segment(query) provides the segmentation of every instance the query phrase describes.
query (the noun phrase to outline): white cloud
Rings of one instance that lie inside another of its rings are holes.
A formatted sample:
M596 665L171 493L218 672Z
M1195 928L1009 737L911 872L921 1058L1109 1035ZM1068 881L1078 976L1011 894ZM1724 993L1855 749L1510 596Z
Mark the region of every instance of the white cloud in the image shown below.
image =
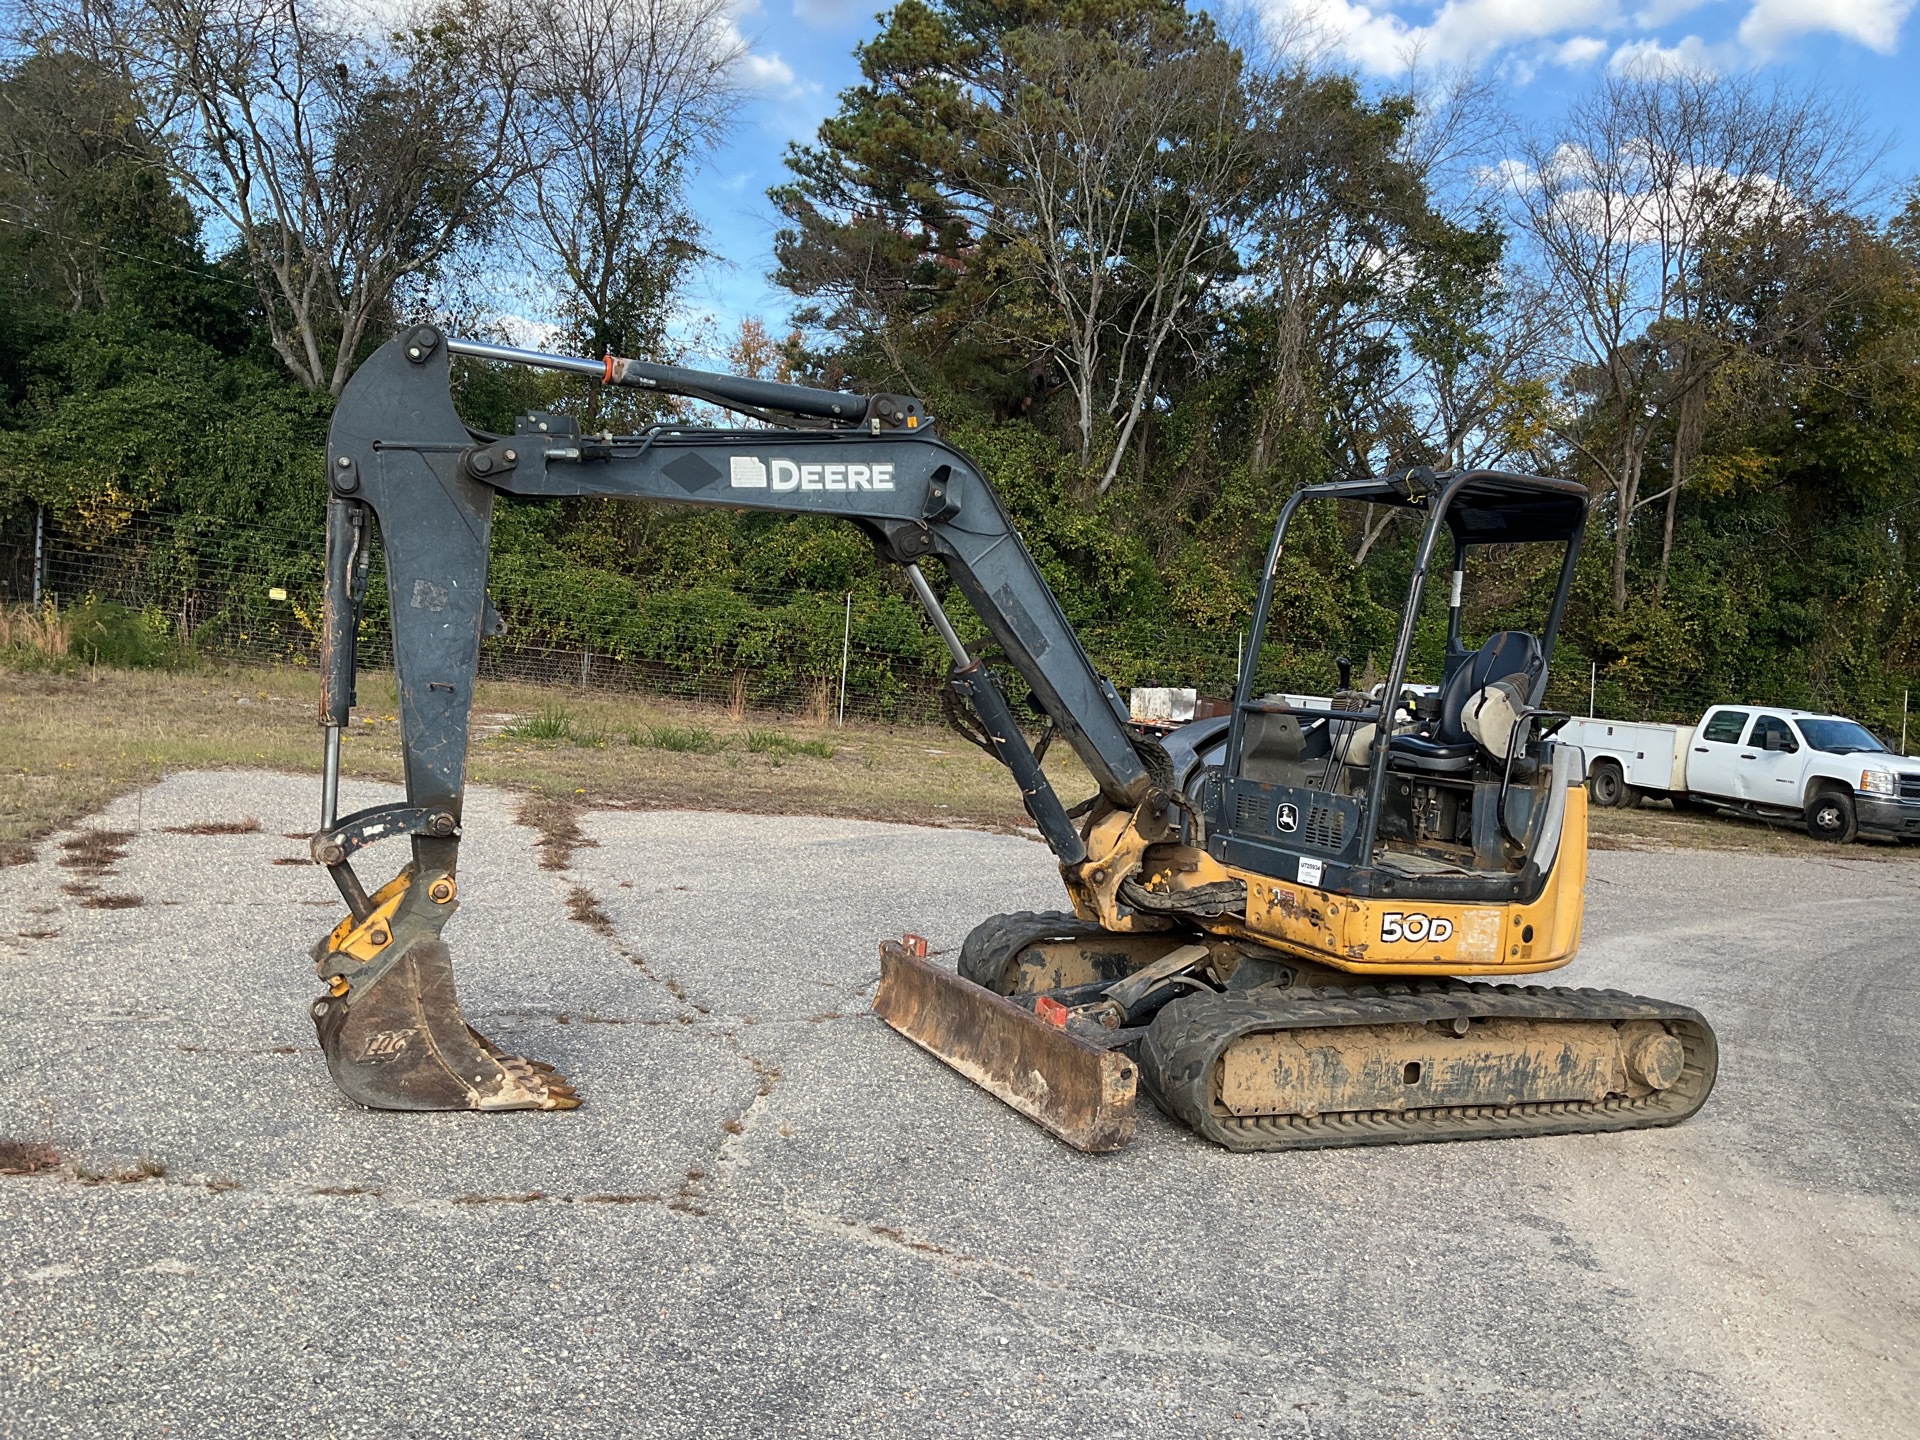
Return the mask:
M1475 177L1488 188L1503 191L1525 192L1534 189L1539 183L1538 174L1524 161L1517 158L1506 158L1494 165L1480 168Z
M1609 69L1616 73L1648 79L1670 74L1716 75L1724 67L1724 56L1697 35L1688 35L1670 47L1651 39L1630 42L1620 46L1609 61Z
M1607 53L1608 46L1607 42L1595 36L1576 36L1560 44L1553 53L1554 63L1566 68L1581 68L1591 64Z
M1913 7L1914 0L1756 0L1737 32L1742 43L1762 58L1777 55L1783 42L1802 34L1832 32L1883 54L1892 54L1896 48L1900 29Z
M796 78L792 68L775 52L762 54L747 50L738 63L741 80L749 89L789 93L794 90Z
M1446 0L1424 24L1411 23L1396 13L1387 0L1264 0L1269 22L1278 32L1305 28L1324 36L1361 69L1384 74L1402 71L1415 56L1427 64L1476 65L1515 44L1552 39L1572 31L1610 27L1620 18L1618 0Z
M1416 59L1424 65L1477 67L1499 56L1511 74L1531 74L1534 64L1552 63L1573 69L1596 62L1612 42L1598 37L1637 31L1645 38L1616 46L1610 63L1615 70L1681 67L1715 71L1779 57L1795 37L1827 32L1887 55L1897 50L1900 31L1917 0L1751 0L1734 37L1712 43L1693 33L1671 42L1657 34L1712 0L1509 0L1443 0L1437 4L1411 0L1254 0L1274 34L1319 40L1361 70L1380 75L1400 74ZM827 8L844 0L795 0L796 8Z
M1636 27L1643 30L1657 30L1698 9L1710 0L1650 0L1633 13L1632 20Z

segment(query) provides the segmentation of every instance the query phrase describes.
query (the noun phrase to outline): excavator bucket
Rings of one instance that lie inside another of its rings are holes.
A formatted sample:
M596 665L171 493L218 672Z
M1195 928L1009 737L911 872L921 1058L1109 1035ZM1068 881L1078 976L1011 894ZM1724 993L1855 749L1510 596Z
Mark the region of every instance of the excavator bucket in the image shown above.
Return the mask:
M927 961L925 940L909 936L880 945L881 976L871 1009L891 1027L1068 1144L1089 1154L1118 1150L1130 1142L1134 1130L1137 1068L1125 1054L1088 1043L1023 1007Z
M397 1111L571 1109L580 1104L574 1089L547 1064L507 1054L468 1025L457 999L450 950L437 931L456 905L454 881L442 873L416 886L411 868L373 896L374 910L361 921L349 917L315 947L316 970L328 988L309 1008L330 1073L345 1096L368 1108Z

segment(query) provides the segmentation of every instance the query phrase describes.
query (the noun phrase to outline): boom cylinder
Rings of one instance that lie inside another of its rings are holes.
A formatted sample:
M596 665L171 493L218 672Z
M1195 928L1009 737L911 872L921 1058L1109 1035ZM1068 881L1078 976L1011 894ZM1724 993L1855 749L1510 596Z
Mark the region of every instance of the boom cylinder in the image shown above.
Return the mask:
M734 405L852 423L867 413L866 396L690 369L607 355L602 359L559 355L473 340L450 338L446 345L451 354L558 370L599 378L605 384L644 389Z

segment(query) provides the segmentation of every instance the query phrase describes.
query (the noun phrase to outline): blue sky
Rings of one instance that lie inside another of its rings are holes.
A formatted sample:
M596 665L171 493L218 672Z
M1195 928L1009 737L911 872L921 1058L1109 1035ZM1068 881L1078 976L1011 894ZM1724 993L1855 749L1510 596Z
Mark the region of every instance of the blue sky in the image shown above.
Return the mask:
M1519 121L1545 126L1608 66L1678 62L1727 72L1748 69L1854 93L1868 122L1891 142L1885 168L1895 180L1920 173L1920 112L1913 100L1920 83L1911 0L1444 0L1255 0L1240 18L1275 33L1307 27L1333 60L1386 88L1404 75L1410 54L1426 66L1468 67L1498 79ZM792 298L767 283L776 215L764 192L785 177L781 159L790 141L811 139L819 121L837 108L837 92L858 80L853 47L877 30L874 0L760 0L737 18L751 49L742 71L752 90L726 145L707 163L694 184L693 201L723 262L710 268L687 299L688 341L699 351L750 314L778 327L792 310Z

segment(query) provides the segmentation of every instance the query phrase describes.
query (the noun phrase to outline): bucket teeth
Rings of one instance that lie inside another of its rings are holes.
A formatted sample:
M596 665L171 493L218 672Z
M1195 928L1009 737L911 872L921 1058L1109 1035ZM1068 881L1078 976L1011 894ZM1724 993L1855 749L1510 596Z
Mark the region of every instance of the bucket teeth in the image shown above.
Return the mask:
M324 995L311 1010L332 1077L344 1094L365 1107L389 1110L565 1110L580 1105L577 1093L550 1065L507 1054L467 1024L457 1002L448 947L436 937L418 939L374 977L353 985L346 996Z

